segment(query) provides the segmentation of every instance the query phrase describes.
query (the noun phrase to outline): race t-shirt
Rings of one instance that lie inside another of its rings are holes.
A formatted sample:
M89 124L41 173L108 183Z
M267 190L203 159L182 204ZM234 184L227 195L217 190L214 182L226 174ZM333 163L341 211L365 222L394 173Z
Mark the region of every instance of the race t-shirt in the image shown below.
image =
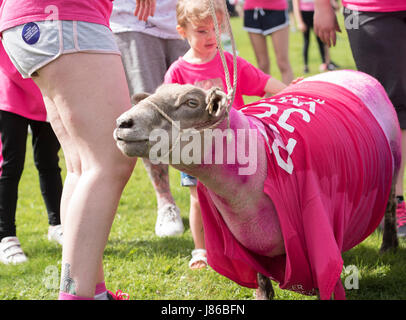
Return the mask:
M217 271L241 285L253 288L257 287L257 271L277 281L282 289L287 289L313 296L319 290L321 299L330 299L334 292L334 299L345 299L345 294L340 277L343 266L341 253L357 245L375 230L383 217L390 191L393 172L392 155L388 141L382 129L364 103L350 91L338 85L319 81L304 81L287 88L276 96L249 105L239 110L250 119L259 119L263 127L259 131L264 137L268 161L267 176L264 186L264 191L272 201L277 212L284 241L286 254L271 258L256 253L244 247L233 235L214 204L206 187L199 182L198 191L204 226L208 263ZM254 234L253 237L267 237L267 234Z

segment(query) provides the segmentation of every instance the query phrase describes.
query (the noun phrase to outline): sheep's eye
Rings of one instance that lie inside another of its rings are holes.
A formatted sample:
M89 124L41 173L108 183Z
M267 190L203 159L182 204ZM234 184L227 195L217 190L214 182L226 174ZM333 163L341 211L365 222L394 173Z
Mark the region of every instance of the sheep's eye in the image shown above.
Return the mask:
M197 100L191 99L186 102L188 106L194 108L198 106L199 104Z

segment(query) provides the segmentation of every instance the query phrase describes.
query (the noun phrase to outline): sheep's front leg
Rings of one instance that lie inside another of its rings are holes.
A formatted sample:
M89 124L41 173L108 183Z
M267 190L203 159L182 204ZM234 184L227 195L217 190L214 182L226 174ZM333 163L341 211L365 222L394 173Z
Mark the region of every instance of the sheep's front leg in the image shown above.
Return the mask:
M274 297L274 291L272 285L272 284L269 278L265 276L260 273L257 274L258 283L259 287L256 290L256 299L259 300L272 300Z
M383 240L380 249L380 253L383 253L390 249L396 249L398 246L398 241L396 225L396 213L397 203L395 195L395 178L392 184L390 196L388 202L385 213L384 220Z

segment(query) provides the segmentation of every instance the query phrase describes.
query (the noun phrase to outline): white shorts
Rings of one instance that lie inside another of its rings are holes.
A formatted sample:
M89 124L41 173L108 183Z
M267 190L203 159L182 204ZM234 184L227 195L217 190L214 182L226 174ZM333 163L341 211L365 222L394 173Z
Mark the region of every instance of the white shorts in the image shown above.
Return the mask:
M24 78L29 78L33 76L37 70L64 54L79 52L102 53L121 54L114 39L112 31L108 27L98 24L80 21L68 21L54 20L52 21L46 21L32 22L14 27L6 30L2 34L3 38L2 42L6 51L14 65Z

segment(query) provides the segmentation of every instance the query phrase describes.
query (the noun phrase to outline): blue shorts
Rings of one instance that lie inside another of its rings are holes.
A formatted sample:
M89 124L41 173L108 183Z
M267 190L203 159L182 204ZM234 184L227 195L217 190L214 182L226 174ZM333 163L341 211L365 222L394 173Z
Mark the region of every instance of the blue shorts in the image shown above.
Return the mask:
M14 65L24 78L29 78L34 75L37 70L64 54L80 52L99 53L107 53L120 54L112 32L108 27L98 24L80 21L69 21L54 20L48 21L31 22L8 29L2 32L3 39L2 42L6 51Z
M289 21L288 10L269 10L258 8L250 10L244 10L244 25L243 29L248 32L260 34L264 35L268 35L274 32L284 28L289 25Z
M183 172L180 172L181 176L181 186L196 186L197 184L197 179L194 177L187 174Z

